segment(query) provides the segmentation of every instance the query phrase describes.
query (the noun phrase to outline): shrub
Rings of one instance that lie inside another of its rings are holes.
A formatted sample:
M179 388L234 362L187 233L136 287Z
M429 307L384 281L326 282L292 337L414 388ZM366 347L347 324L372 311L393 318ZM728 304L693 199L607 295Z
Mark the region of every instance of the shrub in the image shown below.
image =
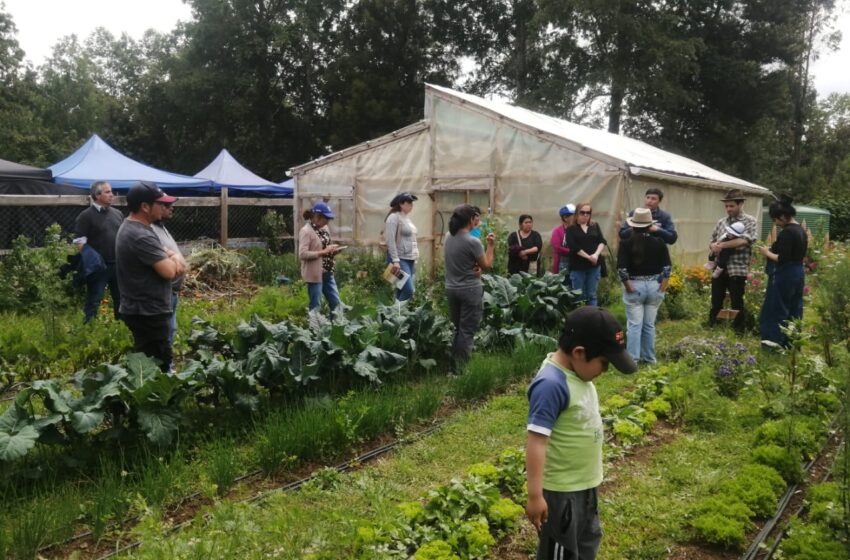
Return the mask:
M418 549L414 556L414 560L460 560L460 557L452 552L452 547L446 542L442 540L436 540L425 544Z
M741 472L739 476L723 485L721 492L726 495L735 497L748 507L758 516L767 517L775 511L780 490L786 486L781 476L774 469L761 465L747 465L747 467L753 467Z
M273 209L268 209L261 219L258 227L258 231L270 252L275 254L279 254L283 251L284 245L284 236L288 235L290 231L290 227L287 219L283 216L281 212Z
M616 420L612 429L615 436L624 444L634 444L638 443L642 440L644 432L637 424L628 420Z
M829 482L810 486L809 491L809 521L817 523L836 531L840 530L843 526L842 506L841 497L841 488L837 483Z
M789 450L774 444L768 444L759 446L753 449L751 455L754 462L771 467L779 473L785 481L791 484L802 481L803 477L803 470L801 464L801 455L798 450L794 449Z
M782 542L781 549L783 556L786 560L846 560L848 556L845 547L836 540L834 532L827 528L818 524L804 524L795 518L791 523L787 536Z
M691 523L699 539L711 544L716 544L728 548L740 548L745 542L746 532L752 525L750 519L753 515L753 511L742 502L734 498L714 496L701 501L696 508L697 516Z
M806 417L796 417L764 422L755 432L755 445L774 444L780 446L787 446L790 440L791 446L800 449L802 453L809 457L818 452L820 448L818 433L817 420Z
M672 406L668 401L661 397L657 397L644 404L644 408L659 417L668 418L672 416Z

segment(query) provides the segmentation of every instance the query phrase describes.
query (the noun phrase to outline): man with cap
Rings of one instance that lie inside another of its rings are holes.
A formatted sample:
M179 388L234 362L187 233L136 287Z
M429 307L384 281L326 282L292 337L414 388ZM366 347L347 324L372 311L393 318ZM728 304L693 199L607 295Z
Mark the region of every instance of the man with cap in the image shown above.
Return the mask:
M709 325L715 325L727 292L729 293L731 309L738 311L733 321L733 327L738 331L744 331L746 316L744 302L744 294L746 279L749 273L752 253L752 244L757 240L757 223L754 217L743 212L743 208L746 197L742 190L730 189L721 200L725 206L726 216L718 221L712 233L709 251L718 256L723 251L728 250L728 259L722 273L711 279L711 307L709 317ZM737 223L743 224L743 230L738 237L731 238L727 236L727 228L739 230L740 226L731 227Z
M597 488L603 480L602 465L603 426L596 389L592 380L607 370L609 363L623 373L634 373L638 367L626 350L623 329L609 312L596 306L586 306L568 314L556 351L547 356L528 388L529 410L527 425L527 482L528 492L527 515L539 533L538 560L564 558L591 560L596 557L602 534L599 521Z
M80 213L75 222L75 242L81 251L84 245L98 253L103 259L106 267L85 277L87 291L84 306L84 321L88 322L96 316L107 285L112 297L114 318L118 318L120 299L120 291L115 273L116 250L115 243L117 232L124 219L122 213L111 206L114 195L110 184L105 181L95 181L90 188L91 205Z
M574 204L567 204L560 208L559 213L561 224L555 227L552 231L550 238L553 254L553 261L552 272L556 274L563 271L566 276L565 283L569 284L569 256L570 250L565 238L565 231L573 224L576 208Z
M172 360L172 352L169 340L170 321L172 313L172 281L185 273L186 267L185 261L180 253L164 246L151 225L162 219L167 211L166 206L175 202L176 198L165 194L157 185L151 182L139 182L131 188L126 197L129 214L117 233L116 248L117 259L116 268L121 294L120 314L134 337L133 352L141 352L159 361L162 371L168 371Z
M668 245L672 245L676 243L678 236L674 223L670 214L660 208L660 204L663 199L663 191L656 187L652 187L646 190L645 195L644 207L651 211L653 223L648 228L647 232L659 237ZM619 237L622 241L631 234L631 227L627 221L620 226ZM634 211L629 213L628 218L632 218Z

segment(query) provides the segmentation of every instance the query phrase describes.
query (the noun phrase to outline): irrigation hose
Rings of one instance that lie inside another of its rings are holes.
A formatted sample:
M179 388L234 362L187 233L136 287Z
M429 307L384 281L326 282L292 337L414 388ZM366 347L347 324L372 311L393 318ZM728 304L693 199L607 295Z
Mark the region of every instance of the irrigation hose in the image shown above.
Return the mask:
M754 560L761 549L761 545L774 529L780 520L789 504L792 496L799 488L799 484L795 484L788 488L781 498L774 516L767 521L740 560ZM817 460L821 455L819 455L804 465L804 473L808 473ZM830 427L830 432L836 427L841 417L840 411L833 421Z
M440 422L424 430L406 438L399 439L366 452L350 460L333 467L338 472L343 473L351 470L359 465L381 456L399 447L413 443L433 433L442 427L444 423ZM259 502L273 494L297 490L305 484L318 477L318 470L309 476L261 493L240 502L249 503ZM137 548L141 545L141 541L135 541L97 558L97 560L105 560ZM189 526L194 522L194 518L171 527L164 533L168 535L175 533ZM244 479L257 474L261 471L256 471L240 477ZM208 514L204 514L204 519L208 519Z

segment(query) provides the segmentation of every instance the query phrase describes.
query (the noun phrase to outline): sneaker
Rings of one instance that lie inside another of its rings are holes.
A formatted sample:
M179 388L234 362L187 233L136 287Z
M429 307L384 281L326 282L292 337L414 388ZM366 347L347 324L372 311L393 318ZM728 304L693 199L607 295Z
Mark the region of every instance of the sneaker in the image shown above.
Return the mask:
M723 274L724 270L723 268L716 267L712 273L712 278L718 278Z

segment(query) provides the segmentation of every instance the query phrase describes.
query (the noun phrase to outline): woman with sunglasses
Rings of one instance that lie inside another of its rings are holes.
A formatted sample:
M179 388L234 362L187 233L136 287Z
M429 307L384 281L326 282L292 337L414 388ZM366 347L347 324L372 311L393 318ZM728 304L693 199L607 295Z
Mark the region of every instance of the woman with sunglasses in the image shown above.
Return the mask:
M570 250L570 276L572 288L581 290L585 301L589 305L597 305L597 289L601 275L602 251L607 243L598 224L591 221L592 207L590 203L583 203L576 206L576 222L565 231L565 238Z

